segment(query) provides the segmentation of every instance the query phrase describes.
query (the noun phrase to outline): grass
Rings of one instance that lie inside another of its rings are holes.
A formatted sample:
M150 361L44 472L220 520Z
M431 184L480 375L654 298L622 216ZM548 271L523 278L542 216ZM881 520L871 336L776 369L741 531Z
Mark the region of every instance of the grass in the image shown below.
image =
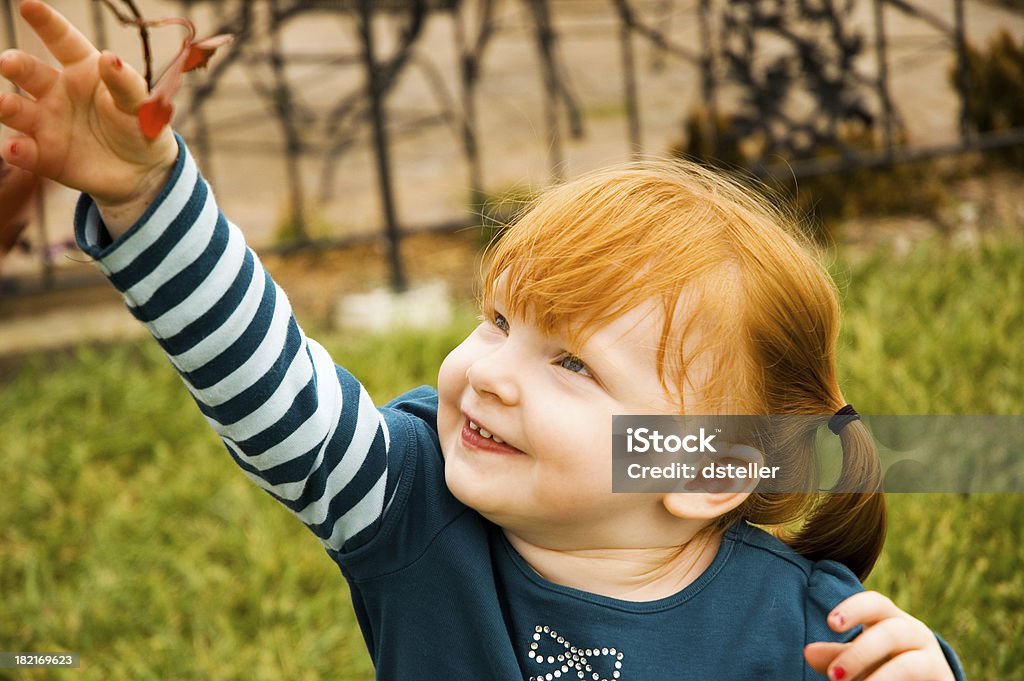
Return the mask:
M373 675L339 572L298 523L236 471L167 363L151 343L80 349L67 357L32 357L13 380L0 387L0 491L0 651L78 651L84 660L81 671L0 670L0 680L79 678L85 680L367 680ZM845 394L865 413L1022 413L1024 405L1024 247L1018 238L958 252L941 243L926 244L899 262L880 254L852 266L839 259L834 269L847 301L840 367ZM957 647L971 680L1013 678L1020 673L1024 624L1024 498L1016 495L893 495L890 538L880 563L868 582L941 633ZM448 330L383 338L322 337L329 349L366 383L374 397L383 401L417 384L433 383L440 360L473 323L467 317Z
M840 354L844 393L867 414L1024 414L1024 247L1020 236L958 252L942 241L926 242L900 262L878 255L855 267L836 266L834 274L845 290L845 320ZM935 495L890 495L890 534L882 558L866 585L883 592L952 642L964 662L968 679L1020 678L1024 653L1024 572L1024 496L1011 494Z

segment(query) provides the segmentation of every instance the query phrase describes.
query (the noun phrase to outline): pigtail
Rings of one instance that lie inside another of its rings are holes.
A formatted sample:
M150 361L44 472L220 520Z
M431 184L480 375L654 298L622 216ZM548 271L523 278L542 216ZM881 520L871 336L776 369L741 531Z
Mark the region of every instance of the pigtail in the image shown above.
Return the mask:
M869 574L880 554L885 540L887 512L884 496L881 492L881 467L875 443L866 427L858 420L847 424L840 432L843 454L842 471L836 485L822 497L809 513L804 524L787 542L796 551L810 560L832 559L845 564L862 580Z

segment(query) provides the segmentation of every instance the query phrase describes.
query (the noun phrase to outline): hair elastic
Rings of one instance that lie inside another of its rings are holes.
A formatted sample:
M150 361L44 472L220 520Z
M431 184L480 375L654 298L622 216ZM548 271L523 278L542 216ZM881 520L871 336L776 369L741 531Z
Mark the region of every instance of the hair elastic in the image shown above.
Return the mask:
M851 404L846 404L836 412L828 421L828 428L834 434L839 435L842 429L852 421L860 420L860 417Z

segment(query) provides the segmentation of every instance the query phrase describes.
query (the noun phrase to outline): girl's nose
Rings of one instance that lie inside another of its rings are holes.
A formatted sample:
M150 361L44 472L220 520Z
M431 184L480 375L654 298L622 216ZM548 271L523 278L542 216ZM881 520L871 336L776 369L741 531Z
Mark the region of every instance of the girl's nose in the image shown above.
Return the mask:
M519 379L510 363L498 353L478 359L470 365L466 372L466 378L471 388L480 396L490 396L496 398L503 404L510 405L518 403L520 396L520 384Z

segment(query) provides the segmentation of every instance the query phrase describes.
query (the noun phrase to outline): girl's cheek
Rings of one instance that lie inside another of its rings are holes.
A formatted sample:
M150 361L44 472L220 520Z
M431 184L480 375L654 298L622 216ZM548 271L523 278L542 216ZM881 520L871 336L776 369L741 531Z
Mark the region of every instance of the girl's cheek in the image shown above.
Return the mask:
M438 394L439 398L437 420L437 424L442 447L442 454L447 458L448 452L444 450L449 445L451 440L462 427L462 419L460 405L466 384L465 373L467 366L463 364L459 346L448 355L442 363L438 375Z
M438 374L438 392L442 401L449 399L453 393L457 393L457 388L453 385L456 372L454 368L453 351L443 361Z
M472 361L469 346L472 341L472 336L450 352L441 364L438 375L438 392L441 400L458 400L467 382L466 373Z

